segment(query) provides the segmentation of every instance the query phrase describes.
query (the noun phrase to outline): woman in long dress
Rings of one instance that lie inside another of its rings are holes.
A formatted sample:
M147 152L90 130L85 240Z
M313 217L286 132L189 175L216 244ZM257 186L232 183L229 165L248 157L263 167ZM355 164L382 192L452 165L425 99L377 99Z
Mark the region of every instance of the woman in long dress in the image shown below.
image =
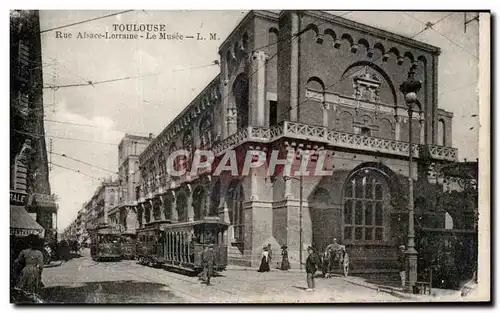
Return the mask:
M287 246L285 245L283 246L282 247L282 257L281 270L285 270L285 271L290 269L290 266L288 256Z
M29 248L21 251L18 258L17 257L16 263L23 266L18 282L17 287L23 290L28 293L33 294L38 294L41 287L41 282L42 272L44 264L43 257L43 253L35 248L38 240L40 240L37 236L31 235L28 237Z
M258 272L268 272L270 271L269 260L269 255L268 248L266 247L264 247L262 255L261 263L259 268Z

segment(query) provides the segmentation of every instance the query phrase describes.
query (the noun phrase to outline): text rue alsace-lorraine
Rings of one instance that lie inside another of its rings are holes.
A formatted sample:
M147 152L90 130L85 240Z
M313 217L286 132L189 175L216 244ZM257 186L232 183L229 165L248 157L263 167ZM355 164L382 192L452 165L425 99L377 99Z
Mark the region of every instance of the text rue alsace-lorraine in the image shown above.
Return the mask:
M55 35L57 39L121 39L125 40L136 39L141 39L152 40L156 39L165 40L183 40L187 39L200 40L219 40L219 39L216 33L207 33L209 34L196 33L196 35L185 35L178 32L169 33L167 30L166 24L112 24L112 28L113 32L103 31L105 32L89 32L85 31L77 32L75 37L72 32L55 31Z

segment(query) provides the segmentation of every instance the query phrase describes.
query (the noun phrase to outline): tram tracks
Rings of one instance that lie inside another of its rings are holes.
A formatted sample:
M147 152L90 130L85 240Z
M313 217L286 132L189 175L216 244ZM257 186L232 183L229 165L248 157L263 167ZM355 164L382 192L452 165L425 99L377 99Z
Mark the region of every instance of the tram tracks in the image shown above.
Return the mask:
M176 280L178 284L174 282L170 281L166 286L181 297L191 302L202 303L210 300L203 296L213 294L210 290L216 290L225 294L231 298L236 298L235 300L239 299L239 293L238 293L221 288L215 285L205 287L198 281L193 281L189 279L178 276L176 275L182 275L170 272L164 269L156 269L145 266L138 266L134 263L135 268L139 268L147 270L152 269L162 271L157 273L156 277L154 278L144 273L138 273L137 271L133 271L125 267L120 267L120 269L126 272L137 276L149 282L159 283L165 284L158 279L159 273L163 274L162 276L166 277L170 280ZM197 289L183 288L183 284L186 285L195 287ZM153 276L157 272L151 273Z

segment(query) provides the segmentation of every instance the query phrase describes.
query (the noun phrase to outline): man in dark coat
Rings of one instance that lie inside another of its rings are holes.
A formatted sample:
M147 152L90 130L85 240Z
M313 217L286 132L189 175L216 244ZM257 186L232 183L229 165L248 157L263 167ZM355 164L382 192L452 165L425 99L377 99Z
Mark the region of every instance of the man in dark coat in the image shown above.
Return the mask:
M319 263L320 265L320 260L313 247L308 247L308 250L309 256L307 257L305 265L306 265L307 283L308 287L306 291L315 291L314 275L317 270Z
M215 256L214 245L210 244L206 246L205 247L202 255L203 275L207 285L211 285L210 282L211 276L213 276L213 268L215 264Z

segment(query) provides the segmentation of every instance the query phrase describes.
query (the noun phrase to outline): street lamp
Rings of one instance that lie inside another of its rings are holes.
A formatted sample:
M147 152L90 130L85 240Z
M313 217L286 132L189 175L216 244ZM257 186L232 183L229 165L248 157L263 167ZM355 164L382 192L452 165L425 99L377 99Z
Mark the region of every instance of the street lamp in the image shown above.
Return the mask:
M303 177L302 175L298 178L289 176L285 176L282 178L286 181L291 180L289 179L294 179L299 181L299 202L300 200L299 207L299 256L300 270L302 270L303 256L303 242L302 235L303 231L302 226L302 222L303 200Z
M406 291L412 294L417 278L417 255L418 253L415 248L414 211L413 188L413 179L412 181L413 172L412 165L413 161L412 122L413 106L418 103L417 94L422 85L421 82L414 79L415 71L415 67L412 66L408 74L408 78L400 86L399 90L404 94L404 98L407 105L409 120L409 164L408 173L409 177L408 198L408 237L406 254L407 256L407 262L406 266L407 278Z

